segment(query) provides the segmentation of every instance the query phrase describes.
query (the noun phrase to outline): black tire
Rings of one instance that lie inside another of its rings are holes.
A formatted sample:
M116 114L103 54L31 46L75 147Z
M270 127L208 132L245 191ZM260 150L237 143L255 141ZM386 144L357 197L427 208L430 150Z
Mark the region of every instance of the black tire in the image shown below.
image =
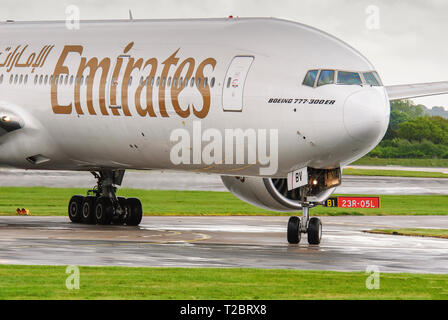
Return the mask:
M125 223L127 215L128 209L127 202L126 198L122 197L117 197L120 207L126 211L125 215L115 216L113 217L112 224L118 225L122 225Z
M109 225L111 222L113 217L114 207L113 209L113 204L110 198L102 196L98 198L97 198L95 206L95 215L96 223L103 225Z
M309 244L316 245L320 244L322 235L322 224L319 218L313 217L309 220L309 221L307 233L308 235L308 240Z
M96 222L95 213L95 209L96 197L92 196L87 196L86 198L85 196L82 206L82 222L86 224L95 224Z
M300 218L293 216L294 217L290 217L288 224L287 231L287 237L288 243L293 244L297 244L300 242L301 238L300 226L301 226Z
M68 215L71 221L75 223L80 223L82 218L82 205L84 198L83 196L79 195L75 195L70 199L68 207Z
M142 219L142 206L140 200L136 198L128 198L126 201L128 213L126 219L126 224L130 226L138 226L140 223Z

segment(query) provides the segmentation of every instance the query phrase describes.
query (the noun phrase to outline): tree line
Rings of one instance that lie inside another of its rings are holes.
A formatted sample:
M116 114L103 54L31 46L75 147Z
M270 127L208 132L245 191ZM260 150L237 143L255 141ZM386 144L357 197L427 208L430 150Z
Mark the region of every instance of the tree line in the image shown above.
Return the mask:
M383 141L373 150L368 155L369 157L386 158L435 158L448 159L448 119L440 116L431 116L428 111L424 106L415 104L409 100L399 100L391 102L391 110L389 127Z

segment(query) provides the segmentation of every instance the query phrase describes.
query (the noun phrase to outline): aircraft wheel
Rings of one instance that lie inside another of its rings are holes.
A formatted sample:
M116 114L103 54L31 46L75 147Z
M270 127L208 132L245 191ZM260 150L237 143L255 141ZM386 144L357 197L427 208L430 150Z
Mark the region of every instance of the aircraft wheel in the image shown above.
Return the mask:
M85 196L82 206L82 222L88 224L94 224L96 223L95 212L95 206L96 198L92 196L87 196L86 198Z
M322 236L322 224L319 218L315 217L312 217L309 221L307 233L308 235L308 240L309 244L317 245L320 244Z
M127 207L127 211L126 224L130 226L138 226L140 223L142 219L142 206L140 200L136 198L128 198L126 201Z
M288 224L287 231L287 237L288 243L293 244L297 244L300 242L301 238L300 227L301 223L300 222L300 218L293 216L294 217L290 217Z
M113 204L110 198L102 196L98 198L97 199L95 207L95 214L96 222L99 224L104 225L108 225L111 223L113 215Z
M113 224L118 225L122 225L125 223L128 213L128 208L126 198L122 197L117 197L119 203L121 208L124 210L125 210L125 214L113 218L112 223Z
M79 195L75 195L70 199L68 207L68 214L71 221L75 223L80 223L82 218L82 205L84 198L84 197Z

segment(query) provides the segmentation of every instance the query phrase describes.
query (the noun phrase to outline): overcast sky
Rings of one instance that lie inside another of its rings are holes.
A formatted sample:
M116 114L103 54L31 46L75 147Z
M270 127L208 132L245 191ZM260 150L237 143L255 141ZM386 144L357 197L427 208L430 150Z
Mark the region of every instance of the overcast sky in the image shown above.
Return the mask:
M260 0L98 0L0 0L0 20L62 20L66 18L65 10L68 5L77 5L80 9L82 19L121 19L128 18L128 10L131 9L135 19L166 18L193 18L237 16L242 17L266 16L288 19L313 26L341 38L364 54L376 67L386 85L448 80L448 38L445 34L448 30L448 1L443 0ZM448 107L448 95L435 97L415 99L415 103L422 103L429 107L442 105Z

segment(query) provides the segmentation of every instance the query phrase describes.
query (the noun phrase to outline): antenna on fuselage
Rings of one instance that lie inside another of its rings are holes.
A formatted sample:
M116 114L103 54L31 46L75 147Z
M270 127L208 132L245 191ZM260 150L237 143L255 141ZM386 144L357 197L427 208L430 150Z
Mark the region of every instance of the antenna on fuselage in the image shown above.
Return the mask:
M132 12L129 8L129 18L132 22L133 21L133 17Z

